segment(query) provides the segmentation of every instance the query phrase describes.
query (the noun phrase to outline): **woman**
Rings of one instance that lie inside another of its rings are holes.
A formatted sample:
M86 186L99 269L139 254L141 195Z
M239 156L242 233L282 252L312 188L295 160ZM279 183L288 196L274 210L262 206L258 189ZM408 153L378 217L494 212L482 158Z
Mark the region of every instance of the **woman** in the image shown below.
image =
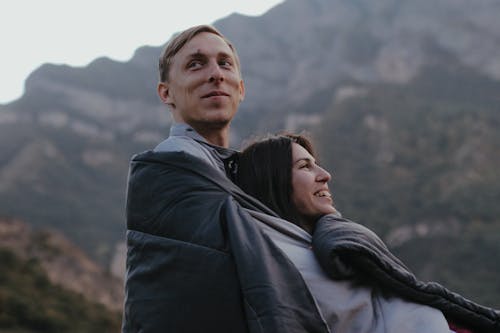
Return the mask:
M262 229L289 258L299 270L332 332L372 332L450 332L449 326L442 312L432 307L404 300L396 294L392 297L383 297L378 288L386 295L389 290L387 286L379 286L369 275L371 270L365 271L355 270L354 274L344 274L344 278L349 277L351 281L334 280L325 272L340 271L330 267L331 254L326 255L321 267L317 259L322 257L312 253L313 237L317 221L323 216L330 217L323 220L322 233L332 233L327 229L333 225L348 226L340 234L356 225L354 234L359 231L362 239L373 239L371 246L384 255L408 276L414 278L399 260L391 255L381 241L373 233L354 223L346 223L334 207L328 184L332 176L317 164L313 148L309 140L304 136L287 134L268 138L248 146L240 155L236 183L246 192L257 198L284 219L279 222L262 224ZM387 278L374 275L373 277L383 282ZM361 286L352 282L370 281ZM326 235L322 234L314 237L320 239ZM350 266L346 271L350 272Z
M333 205L332 197L328 188L328 183L331 179L331 175L316 164L314 150L310 141L305 136L288 134L283 136L271 137L248 146L239 156L238 175L237 183L244 191L258 199L276 212L280 217L297 225L309 233L313 231L315 222L324 214L337 213Z

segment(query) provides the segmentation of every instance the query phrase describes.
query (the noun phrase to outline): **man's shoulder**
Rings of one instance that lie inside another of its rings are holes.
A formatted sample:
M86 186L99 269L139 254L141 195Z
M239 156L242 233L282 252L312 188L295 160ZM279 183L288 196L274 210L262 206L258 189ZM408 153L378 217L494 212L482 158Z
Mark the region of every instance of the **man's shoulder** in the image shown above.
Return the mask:
M190 155L198 158L204 161L213 167L224 172L224 165L220 158L212 151L213 149L206 145L204 145L193 138L188 136L176 135L175 136L171 136L159 144L154 150L154 152L184 152Z
M187 136L171 136L166 139L157 145L154 149L155 152L176 152L183 151L189 153L196 156L202 149L202 145L192 138Z

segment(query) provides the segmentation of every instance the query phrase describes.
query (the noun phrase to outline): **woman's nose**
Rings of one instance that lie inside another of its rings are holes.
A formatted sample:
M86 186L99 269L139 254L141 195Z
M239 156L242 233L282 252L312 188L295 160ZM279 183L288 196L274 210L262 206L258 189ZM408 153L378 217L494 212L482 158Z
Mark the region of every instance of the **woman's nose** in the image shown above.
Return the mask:
M317 174L316 179L318 182L327 182L331 180L331 175L329 172L322 168L318 166L318 170Z

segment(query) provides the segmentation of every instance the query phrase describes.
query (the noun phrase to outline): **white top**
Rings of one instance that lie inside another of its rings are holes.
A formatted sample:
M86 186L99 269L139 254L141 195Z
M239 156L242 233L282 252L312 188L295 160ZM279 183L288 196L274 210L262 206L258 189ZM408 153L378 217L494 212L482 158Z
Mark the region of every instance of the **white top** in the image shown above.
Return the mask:
M325 321L333 333L429 333L449 333L450 331L446 320L439 310L426 306L405 301L398 298L387 298L374 294L370 288L362 287L354 287L347 281L338 281L330 279L320 266L312 250L312 236L299 227L284 220L253 211L247 210L247 212L259 221L261 228L288 257L297 267L310 291L315 299Z

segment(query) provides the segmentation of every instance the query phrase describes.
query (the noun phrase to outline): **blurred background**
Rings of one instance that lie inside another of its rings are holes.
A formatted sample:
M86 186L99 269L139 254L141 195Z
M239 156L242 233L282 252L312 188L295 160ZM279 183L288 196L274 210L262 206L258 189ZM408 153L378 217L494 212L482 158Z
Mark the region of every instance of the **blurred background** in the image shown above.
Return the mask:
M334 175L331 186L336 205L345 217L366 225L378 233L389 246L422 280L434 280L472 300L500 309L500 94L500 0L413 0L287 0L273 2L259 15L232 14L213 22L238 48L247 94L232 125L231 140L234 149L253 136L284 130L309 132L318 147L321 164ZM138 45L132 57L124 62L101 56L82 66L43 64L29 74L21 97L0 105L0 332L118 332L120 326L126 251L124 210L128 163L132 155L153 147L168 135L171 116L156 96L157 60L163 45L175 31L171 31L157 47ZM166 20L174 10L165 10Z

